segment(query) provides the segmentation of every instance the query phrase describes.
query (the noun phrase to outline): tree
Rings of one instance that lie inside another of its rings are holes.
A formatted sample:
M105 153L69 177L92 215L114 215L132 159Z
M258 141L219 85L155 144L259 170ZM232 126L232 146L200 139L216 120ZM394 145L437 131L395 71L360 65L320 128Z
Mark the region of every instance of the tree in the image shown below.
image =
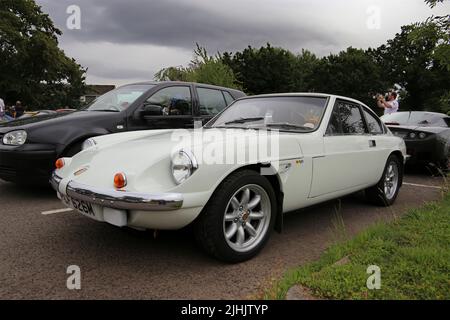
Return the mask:
M307 92L313 90L313 86L312 82L314 78L314 75L320 63L320 59L317 58L314 54L307 50L303 49L302 48L302 52L296 56L296 61L294 67L292 71L294 73L293 82L293 91L300 92Z
M174 81L185 81L202 83L240 89L240 86L231 68L223 62L222 58L219 54L215 56L209 56L206 49L197 44L194 53L194 58L190 63L188 67L181 67L183 66L165 68L157 72L154 76L155 79L159 81L165 81L169 80Z
M293 72L297 63L296 58L292 53L285 49L272 47L269 43L266 46L259 49L255 49L250 46L241 52L236 52L235 54L227 53L223 54L223 61L232 68L238 80L242 83L244 91L250 94L272 93L281 92L289 92L295 90L295 76Z
M313 91L322 92L347 96L360 100L370 106L374 104L373 95L379 92L384 92L385 89L394 84L383 78L381 68L370 51L366 51L349 47L346 51L342 51L338 54L330 54L329 56L322 58L314 69L313 78L311 82Z
M448 94L450 87L450 71L436 53L442 38L439 30L435 25L431 24L426 26L413 25L403 26L400 33L396 34L395 39L388 40L386 45L383 45L376 49L375 53L382 64L385 77L398 84L404 92L404 94L401 104L401 109L406 110L419 110L442 111L446 110L446 106L442 104L441 98Z
M1 0L0 5L0 93L6 96L6 100L10 102L21 100L32 108L54 108L68 105L74 107L79 103L79 98L85 90L85 70L71 58L67 57L63 51L58 48L58 37L63 33L55 27L48 15L43 13L40 7L32 0Z

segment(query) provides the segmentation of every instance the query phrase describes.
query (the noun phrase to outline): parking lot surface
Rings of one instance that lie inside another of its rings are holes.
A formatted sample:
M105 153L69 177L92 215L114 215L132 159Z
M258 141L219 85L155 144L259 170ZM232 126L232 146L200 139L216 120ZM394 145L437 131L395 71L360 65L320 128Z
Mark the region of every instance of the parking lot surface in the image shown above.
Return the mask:
M159 232L155 238L153 232L141 232L119 228L90 220L74 211L60 210L64 208L50 188L23 188L0 180L0 299L231 299L254 298L268 285L290 267L306 263L318 258L325 248L340 238L344 229L348 237L378 221L401 215L408 208L420 206L423 202L440 199L443 179L422 173L405 175L405 183L394 206L387 208L376 207L366 203L361 193L341 199L339 211L339 201L332 201L325 204L286 215L284 232L280 234L274 232L268 244L258 257L244 263L232 265L219 262L205 255L196 245L190 230ZM72 264L81 268L81 290L70 290L66 288L67 268ZM341 216L346 228L336 228Z

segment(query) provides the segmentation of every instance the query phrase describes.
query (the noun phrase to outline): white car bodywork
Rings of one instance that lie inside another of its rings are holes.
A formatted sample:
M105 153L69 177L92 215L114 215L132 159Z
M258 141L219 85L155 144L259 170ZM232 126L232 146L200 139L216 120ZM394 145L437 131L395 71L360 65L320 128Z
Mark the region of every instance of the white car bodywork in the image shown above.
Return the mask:
M175 183L171 170L171 155L176 144L172 138L175 130L149 130L108 135L94 138L95 144L71 158L64 158L65 165L54 173L52 183L60 198L69 206L75 206L67 196L70 184L77 189L78 199L91 204L95 215L88 215L92 218L119 226L154 229L179 229L194 221L219 185L227 176L243 167L251 165L273 165L263 158L244 164L199 164L198 168L187 180L180 184ZM362 105L360 102L348 98L316 94L328 97L328 103L317 131L308 133L280 132L279 147L279 169L273 169L283 195L282 212L291 211L343 196L376 185L381 178L389 155L396 153L405 161L407 157L405 144L403 140L391 134L388 129L384 134L373 135L369 134L334 136L327 136L326 130L336 99L343 99ZM112 177L119 172L126 173L127 185L120 191L115 190ZM130 196L141 202L144 197L147 204L145 210L132 204L133 200L128 199L129 206L119 201L118 195ZM111 194L111 199L97 198L97 194ZM205 146L212 142L203 141ZM239 135L239 129L232 134ZM79 210L79 201L75 203Z

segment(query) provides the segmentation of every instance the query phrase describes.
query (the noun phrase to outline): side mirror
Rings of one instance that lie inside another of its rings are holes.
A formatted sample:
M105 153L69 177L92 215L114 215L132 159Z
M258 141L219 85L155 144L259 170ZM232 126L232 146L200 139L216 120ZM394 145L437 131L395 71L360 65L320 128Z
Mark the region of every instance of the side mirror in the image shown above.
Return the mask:
M146 104L141 108L140 114L142 117L145 116L159 116L163 115L162 107L158 105Z

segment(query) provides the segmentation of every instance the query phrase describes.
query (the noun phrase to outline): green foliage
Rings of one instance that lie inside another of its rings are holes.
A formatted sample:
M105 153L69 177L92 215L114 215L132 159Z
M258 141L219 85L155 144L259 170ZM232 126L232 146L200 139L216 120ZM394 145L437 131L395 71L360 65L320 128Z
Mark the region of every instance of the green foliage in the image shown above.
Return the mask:
M373 95L379 92L384 92L388 87L394 84L384 79L382 69L373 56L370 50L366 51L349 47L346 51L343 51L336 55L332 54L323 58L317 66L311 79L312 86L315 91L337 94L351 97L360 100L368 105L374 105Z
M243 85L243 90L250 94L286 92L295 91L296 80L294 71L297 63L296 57L290 51L280 48L271 47L269 43L264 47L257 49L250 47L250 46L241 52L237 52L233 55L230 53L226 53L224 62L232 68L238 79Z
M442 111L443 107L440 103L440 98L450 90L450 74L449 70L445 65L441 64L441 60L436 57L436 50L442 41L442 32L433 22L425 25L410 25L402 27L401 32L395 35L394 39L388 40L387 44L381 46L374 52L382 66L387 78L396 83L404 90L404 94L401 106L402 110L419 110ZM444 43L442 48L448 47L449 43Z
M0 92L9 103L22 99L24 104L31 108L55 108L67 105L73 107L80 103L78 99L85 89L84 82L85 70L72 59L68 58L62 50L58 48L57 36L61 35L61 31L56 28L48 15L43 13L38 5L32 0L1 0L0 5L0 75Z
M188 67L181 67L183 66L165 68L157 72L154 77L157 81L184 81L202 83L240 89L240 86L231 68L223 62L221 55L209 56L206 49L197 44L196 48L194 51L194 58Z
M330 299L450 299L450 281L448 276L450 272L450 226L449 222L450 202L450 193L439 203L430 203L419 209L413 209L402 218L390 223L381 223L360 234L350 241L332 246L324 254L319 261L289 271L283 278L272 290L267 292L266 298L284 299L287 291L293 284L300 284L311 289L315 296ZM366 286L366 281L369 276L366 272L368 265L378 265L381 269L381 290L369 290ZM348 257L349 262L345 264L335 264L344 257Z

